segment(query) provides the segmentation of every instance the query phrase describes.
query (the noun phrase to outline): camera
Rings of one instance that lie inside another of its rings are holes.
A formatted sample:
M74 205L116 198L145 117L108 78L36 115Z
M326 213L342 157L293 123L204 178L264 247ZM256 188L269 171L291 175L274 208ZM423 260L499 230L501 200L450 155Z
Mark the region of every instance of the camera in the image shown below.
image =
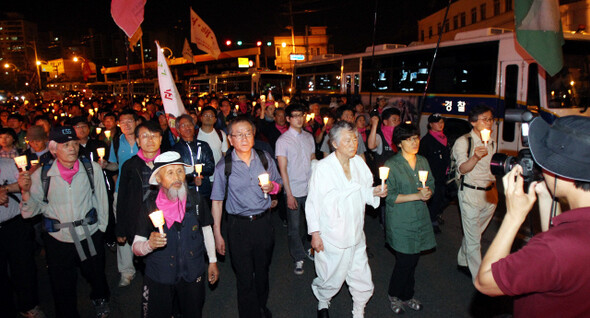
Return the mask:
M522 143L525 148L521 149L516 157L501 153L497 153L492 156L490 167L492 174L499 176L503 176L509 172L517 164L523 168L522 175L524 182L524 191L528 192L529 186L532 182L544 180L543 179L541 168L536 164L528 147L528 134L529 122L535 117L534 114L527 110L509 109L511 110L506 110L504 122L521 122L521 129Z

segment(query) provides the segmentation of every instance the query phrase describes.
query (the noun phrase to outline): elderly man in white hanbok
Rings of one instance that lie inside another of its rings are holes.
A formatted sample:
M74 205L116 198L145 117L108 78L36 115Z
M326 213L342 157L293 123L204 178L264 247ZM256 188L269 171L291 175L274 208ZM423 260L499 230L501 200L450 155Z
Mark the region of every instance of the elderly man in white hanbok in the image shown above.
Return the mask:
M337 294L345 280L353 297L353 317L363 317L365 305L373 294L374 287L367 258L365 236L363 232L365 205L369 204L375 208L379 206L380 198L387 195L386 186L372 187L373 179L371 172L363 160L355 154L358 142L354 126L348 122L340 121L331 128L330 141L337 150L318 163L311 177L306 205L306 217L308 225L308 232L312 237L312 247L315 251L315 267L317 275L312 284L312 289L318 301L318 317L329 317L328 310L332 297Z

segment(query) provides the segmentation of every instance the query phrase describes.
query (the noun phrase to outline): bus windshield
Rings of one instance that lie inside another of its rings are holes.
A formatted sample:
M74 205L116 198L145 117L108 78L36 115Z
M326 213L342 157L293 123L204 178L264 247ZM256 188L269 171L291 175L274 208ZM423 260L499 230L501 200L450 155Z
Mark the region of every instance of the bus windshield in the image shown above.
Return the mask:
M570 108L587 107L590 102L590 83L589 79L590 49L590 42L586 41L566 41L563 47L564 61L564 66L562 70L554 76L548 76L547 85L547 95L549 108Z

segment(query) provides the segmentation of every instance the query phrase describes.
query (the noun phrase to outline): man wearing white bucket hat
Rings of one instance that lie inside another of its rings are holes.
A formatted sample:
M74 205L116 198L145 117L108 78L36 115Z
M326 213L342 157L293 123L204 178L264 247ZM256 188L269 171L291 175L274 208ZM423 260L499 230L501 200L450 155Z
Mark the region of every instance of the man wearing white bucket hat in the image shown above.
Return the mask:
M590 262L590 177L590 117L568 116L557 119L551 126L541 118L534 119L530 126L529 136L530 150L534 160L542 169L544 181L531 183L527 194L523 188L522 166L516 165L503 179L506 197L507 213L497 234L483 260L474 284L483 293L493 296L503 295L520 296L514 300L514 317L590 317L590 303L587 298L590 293L590 272L587 267ZM538 196L542 233L535 235L520 251L510 254L511 247L520 227L526 218ZM556 198L568 202L570 210L559 215L559 209L552 209L558 205Z
M201 317L205 296L205 278L213 285L219 277L212 228L213 219L207 205L194 190L187 187L185 178L186 174L192 173L193 166L184 164L179 154L170 150L157 156L154 161L154 169L149 179L149 183L160 187L159 191L148 196L144 203L141 214L138 219L137 232L132 245L134 255L145 256L146 265L142 298L142 317L170 317L173 313L174 298L178 299L180 314L186 317ZM160 214L161 223L156 221L150 214L156 211ZM209 258L208 269L204 258L205 250Z

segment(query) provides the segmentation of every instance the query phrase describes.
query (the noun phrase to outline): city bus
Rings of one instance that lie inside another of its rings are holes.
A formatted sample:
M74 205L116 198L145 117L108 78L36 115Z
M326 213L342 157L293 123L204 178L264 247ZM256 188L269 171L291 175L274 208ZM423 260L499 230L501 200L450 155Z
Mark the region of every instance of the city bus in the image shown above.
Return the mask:
M520 124L502 120L507 109L527 109L539 114L550 121L558 116L573 115L589 116L590 92L589 88L590 34L564 32L565 43L563 47L564 67L560 73L552 77L519 47L515 45L515 35L511 30L488 28L458 33L453 41L441 41L425 100L422 100L436 44L398 45L383 45L369 48L363 53L346 55L320 60L298 63L295 69L295 92L308 99L329 95L345 95L359 98L364 105L374 105L378 96L384 96L390 105L400 108L403 121L420 122L421 133L426 133L427 116L433 113L441 113L444 117L466 119L470 108L483 103L493 108L497 121L493 137L497 142L499 151L513 154L522 147L520 137ZM422 110L418 115L419 103L423 103Z
M208 93L215 92L221 95L244 95L255 96L268 93L270 90L273 95L282 96L286 96L290 95L290 91L292 75L291 73L280 71L268 71L250 70L246 72L231 72L220 74L208 74L191 77L188 84L190 96L199 96Z

